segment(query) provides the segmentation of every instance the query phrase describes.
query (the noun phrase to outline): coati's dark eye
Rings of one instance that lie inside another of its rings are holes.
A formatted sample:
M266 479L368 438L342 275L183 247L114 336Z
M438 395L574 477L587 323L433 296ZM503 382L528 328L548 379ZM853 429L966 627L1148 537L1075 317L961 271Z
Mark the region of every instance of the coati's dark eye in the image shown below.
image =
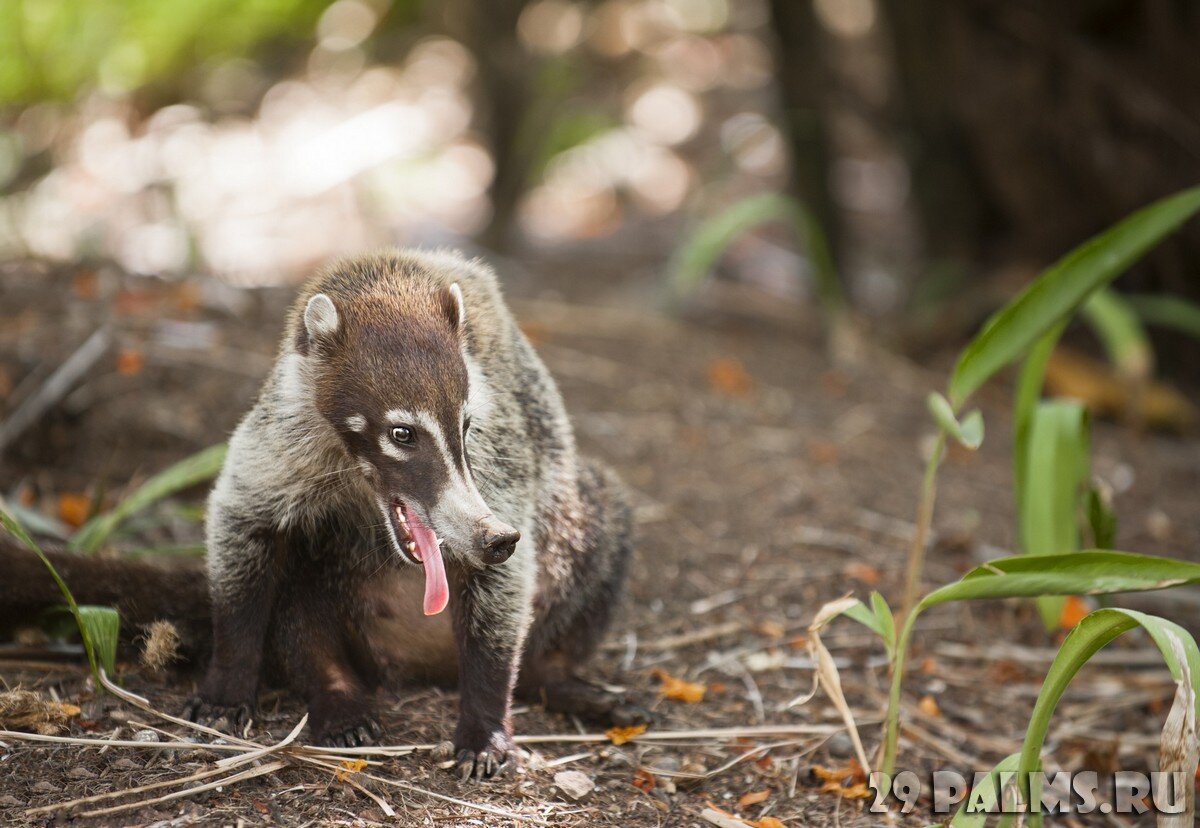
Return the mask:
M412 429L406 426L393 426L390 432L390 437L393 442L400 445L411 445L415 439L415 435Z

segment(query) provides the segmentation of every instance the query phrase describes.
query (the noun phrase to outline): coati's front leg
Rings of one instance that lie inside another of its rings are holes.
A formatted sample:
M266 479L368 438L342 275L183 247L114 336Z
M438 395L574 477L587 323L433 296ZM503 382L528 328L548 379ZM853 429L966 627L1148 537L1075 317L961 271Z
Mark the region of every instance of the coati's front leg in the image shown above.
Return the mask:
M278 540L275 534L238 520L227 514L221 514L216 522L220 531L210 531L208 554L213 626L213 652L209 667L196 695L187 704L183 715L191 720L213 722L224 719L235 729L241 728L251 717L255 708L264 652L264 643L278 588Z
M488 779L501 773L507 768L515 750L512 734L511 705L525 634L531 617L532 571L521 571L530 566L517 554L504 565L462 573L458 599L452 603L459 664L460 714L454 738L456 773L463 779Z

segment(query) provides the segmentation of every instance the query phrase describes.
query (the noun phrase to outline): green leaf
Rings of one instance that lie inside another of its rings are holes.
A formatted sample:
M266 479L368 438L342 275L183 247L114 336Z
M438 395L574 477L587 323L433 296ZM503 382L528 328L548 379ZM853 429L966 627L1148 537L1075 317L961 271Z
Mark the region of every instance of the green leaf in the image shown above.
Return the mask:
M1152 591L1182 585L1200 583L1200 564L1173 559L1108 550L1088 550L1069 554L1035 556L1023 555L994 560L967 573L962 579L931 592L919 604L920 609L955 600L994 599L1051 595L1094 595L1111 593Z
M89 553L96 552L127 517L170 495L210 479L218 474L224 461L227 449L226 445L217 445L199 452L154 475L111 511L93 518L77 531L70 541L71 547Z
M1069 320L1063 319L1034 343L1024 361L1016 385L1013 419L1013 453L1014 497L1017 507L1019 528L1021 521L1021 511L1023 499L1023 488L1027 475L1030 428L1035 410L1041 398L1046 366Z
M1136 313L1149 324L1170 329L1200 339L1200 305L1177 296L1165 295L1127 295L1126 300Z
M1095 291L1082 306L1082 314L1092 328L1103 346L1110 361L1122 376L1137 379L1147 379L1153 371L1154 351L1147 334L1132 306L1113 290L1106 287Z
M818 293L827 310L838 313L844 307L845 301L825 234L815 216L799 201L777 193L761 193L737 202L721 213L701 223L692 236L677 248L668 265L668 286L673 299L679 299L695 290L724 252L743 234L762 224L780 222L792 227L806 248L805 252L812 267Z
M1028 455L1025 465L1026 477L1021 483L1020 525L1019 530L1023 552L1032 555L1048 555L1077 551L1080 545L1080 507L1082 494L1090 476L1090 444L1087 412L1080 403L1066 399L1039 403L1029 426ZM1038 600L1039 610L1048 631L1056 628L1064 599L1045 597Z
M18 522L3 508L4 502L0 499L0 524L38 557L47 568L59 589L78 627L85 649L89 664L98 686L102 686L98 673L95 647L89 630L70 590L47 555Z
M874 591L871 595L871 605L870 609L862 601L856 601L840 613L861 624L877 634L882 639L890 659L895 648L895 637L894 620L891 611L882 595Z
M995 373L1022 355L1040 337L1079 307L1093 291L1113 280L1200 209L1200 187L1189 189L1154 203L1128 217L1113 227L1076 248L1043 273L1010 303L995 314L960 355L949 384L948 399L955 409Z
M955 415L948 401L940 393L932 392L927 399L927 407L941 429L951 436L961 445L972 450L978 449L984 437L984 427L981 413L976 408L960 421Z
M95 650L96 656L108 675L115 676L115 662L119 635L120 621L118 611L112 607L84 605L78 607L79 620Z
M1179 625L1164 619L1125 609L1100 609L1086 616L1068 635L1057 653L1039 693L1023 743L1018 768L1018 780L1040 769L1040 755L1054 710L1071 681L1080 669L1095 653L1124 632L1140 625L1149 634L1162 654L1173 678L1178 682L1186 682L1186 692L1176 695L1191 704L1194 718L1200 718L1200 700L1194 691L1194 683L1200 676L1200 652L1192 635ZM1039 800L1038 791L1029 792L1027 783L1023 787L1027 802ZM1031 825L1041 824L1040 815L1031 814ZM1194 759L1188 775L1189 780L1194 777L1196 769ZM1191 756L1195 757L1194 732L1186 736L1194 742ZM1164 731L1164 740L1170 735Z
M1003 794L1003 779L1011 778L1019 766L1020 754L1011 754L996 764L988 774L988 782L973 789L963 801L950 823L951 828L984 828L990 815L998 811L998 806Z

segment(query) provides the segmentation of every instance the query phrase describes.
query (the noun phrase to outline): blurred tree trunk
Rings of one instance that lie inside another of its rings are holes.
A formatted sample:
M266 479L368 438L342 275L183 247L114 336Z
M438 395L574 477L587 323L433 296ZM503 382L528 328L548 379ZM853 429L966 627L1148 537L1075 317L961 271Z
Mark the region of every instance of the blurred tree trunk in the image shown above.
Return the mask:
M487 138L493 154L495 173L490 191L493 213L481 240L493 249L502 250L508 246L518 202L526 186L531 162L530 149L519 141L532 103L537 62L522 46L517 35L517 22L528 0L453 0L444 6L447 29L467 47L477 64L475 107L479 126Z
M830 189L831 163L833 159L826 125L829 114L829 97L832 81L829 63L822 44L822 31L815 17L811 0L770 0L771 19L777 41L778 79L783 107L785 132L790 145L791 171L787 191L802 202L816 217L824 229L835 262L840 262L841 220Z

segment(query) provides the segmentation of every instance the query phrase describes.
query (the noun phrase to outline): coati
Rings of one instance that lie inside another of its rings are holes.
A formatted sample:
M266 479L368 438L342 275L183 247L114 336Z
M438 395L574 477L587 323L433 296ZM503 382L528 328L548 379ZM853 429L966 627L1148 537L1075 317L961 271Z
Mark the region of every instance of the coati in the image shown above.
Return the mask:
M579 456L557 387L510 314L490 268L448 252L386 252L337 262L307 284L292 309L275 366L253 407L233 433L226 462L209 498L206 523L208 583L212 610L212 661L186 713L193 718L249 717L263 673L277 676L305 698L313 735L319 743L350 746L370 743L381 735L371 696L386 675L458 683L462 700L453 741L457 772L464 778L488 779L505 767L513 752L510 706L515 691L540 699L548 708L628 724L646 718L643 710L575 676L577 667L594 651L619 598L631 549L630 513L614 474ZM141 589L138 600L153 603L152 590ZM171 600L164 596L162 614L171 617Z

